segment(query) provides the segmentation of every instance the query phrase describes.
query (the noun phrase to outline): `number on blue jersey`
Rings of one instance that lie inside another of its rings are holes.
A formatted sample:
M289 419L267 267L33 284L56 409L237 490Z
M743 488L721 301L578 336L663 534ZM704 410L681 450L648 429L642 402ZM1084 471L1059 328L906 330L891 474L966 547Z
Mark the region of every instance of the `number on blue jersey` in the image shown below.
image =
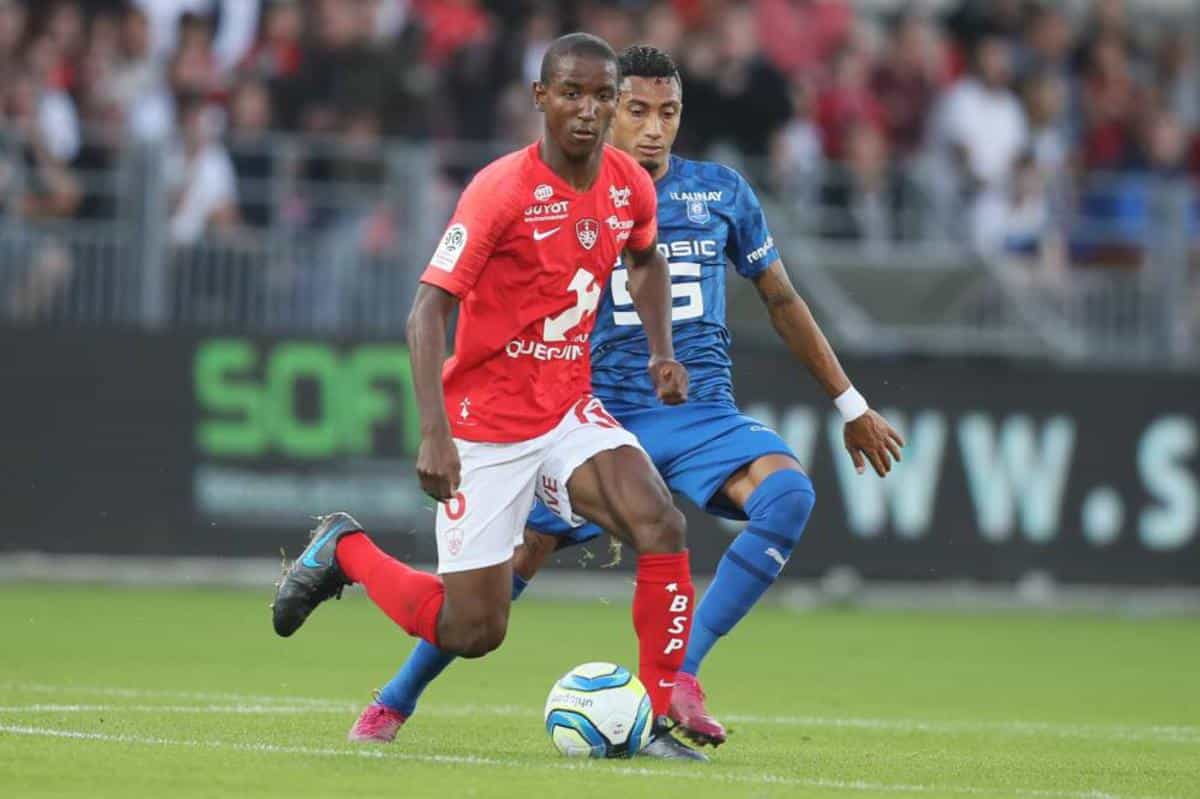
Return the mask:
M718 164L672 158L668 172L657 184L659 249L668 260L672 284L672 316L676 357L689 369L693 401L733 401L728 354L729 333L725 325L725 277L727 260L745 278L754 278L779 257L761 207L752 189L736 171ZM646 368L648 345L628 287L628 271L619 264L601 301L592 341L593 388L603 400L654 406L657 402Z

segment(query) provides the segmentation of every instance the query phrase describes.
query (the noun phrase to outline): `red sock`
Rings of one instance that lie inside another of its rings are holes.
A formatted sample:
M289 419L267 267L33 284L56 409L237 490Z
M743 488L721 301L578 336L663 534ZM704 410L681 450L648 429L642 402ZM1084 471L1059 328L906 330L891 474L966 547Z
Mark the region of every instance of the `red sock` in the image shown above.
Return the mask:
M442 580L436 575L416 570L389 556L378 548L365 533L355 533L342 537L336 546L336 558L342 570L351 581L362 584L371 600L391 619L411 635L417 636L437 646L437 624L445 593Z
M649 694L656 717L667 713L677 672L682 665L691 628L694 599L694 588L691 577L687 550L677 553L643 555L639 556L633 603L633 621L639 644L639 676Z

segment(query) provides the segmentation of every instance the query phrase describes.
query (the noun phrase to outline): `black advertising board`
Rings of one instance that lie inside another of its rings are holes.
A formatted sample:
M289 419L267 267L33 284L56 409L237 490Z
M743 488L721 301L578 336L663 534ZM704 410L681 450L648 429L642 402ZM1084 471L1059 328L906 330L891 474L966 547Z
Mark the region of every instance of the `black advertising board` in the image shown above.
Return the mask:
M833 563L851 564L868 577L1010 580L1032 570L1045 570L1063 581L1096 583L1200 584L1200 376L1070 370L996 362L849 362L846 367L859 388L905 435L904 462L885 479L855 473L841 443L842 423L800 368L776 354L743 350L735 357L737 389L743 406L782 433L815 480L818 505L789 567L795 573L818 573Z
M108 332L7 330L0 332L4 400L2 413L4 529L0 549L95 553L265 555L298 548L311 515L334 509L351 510L398 555L427 563L434 559L431 504L420 495L411 467L418 437L406 348L402 344ZM1009 363L954 361L854 361L846 364L856 383L908 438L904 463L885 480L855 473L841 446L841 423L806 374L781 352L744 347L734 351L738 397L749 412L782 432L814 479L818 505L786 571L795 578L820 575L835 565L850 565L869 578L1010 581L1038 569L1067 582L1157 585L1200 584L1200 376L1072 370ZM689 539L697 572L710 572L736 528L689 510Z
M187 353L180 340L94 331L0 330L0 391L3 395L0 429L4 478L0 483L4 503L3 548L55 552L111 553L187 552L195 535L190 520L191 491L185 473L190 469L192 400Z

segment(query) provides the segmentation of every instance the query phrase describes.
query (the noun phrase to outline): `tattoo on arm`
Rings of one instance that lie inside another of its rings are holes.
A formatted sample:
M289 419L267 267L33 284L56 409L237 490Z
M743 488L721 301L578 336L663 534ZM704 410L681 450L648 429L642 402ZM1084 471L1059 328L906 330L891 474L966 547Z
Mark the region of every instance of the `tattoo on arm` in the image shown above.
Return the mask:
M789 304L799 297L789 279L773 270L768 270L756 284L757 289L762 300L769 310L776 310Z
M781 262L776 261L754 281L775 330L788 348L808 369L830 397L835 397L849 386L850 382L807 304L794 288L786 271Z

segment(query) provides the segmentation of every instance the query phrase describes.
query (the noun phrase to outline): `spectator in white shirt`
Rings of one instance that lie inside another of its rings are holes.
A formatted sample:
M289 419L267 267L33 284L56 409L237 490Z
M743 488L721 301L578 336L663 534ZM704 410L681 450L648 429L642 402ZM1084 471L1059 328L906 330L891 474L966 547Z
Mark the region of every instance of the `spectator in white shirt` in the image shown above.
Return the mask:
M120 24L119 53L116 66L105 90L109 101L121 110L126 127L133 138L143 141L161 141L173 132L173 103L166 84L164 67L152 57L150 24L144 10L130 5L124 12Z
M1192 34L1185 31L1173 30L1168 32L1156 52L1158 82L1166 107L1174 113L1187 128L1194 129L1200 126L1200 60Z
M214 135L211 116L202 99L195 96L185 96L179 100L178 124L181 131L181 140L168 155L165 166L165 176L170 210L169 233L171 241L177 245L196 244L208 231L231 231L238 223L236 176L229 154Z
M1067 88L1057 74L1047 71L1033 73L1023 87L1023 98L1029 126L1029 147L1032 152L1036 167L1053 180L1059 178L1067 169L1070 143L1065 116L1067 97Z
M1008 48L1002 38L984 36L976 46L972 72L957 82L941 100L935 112L932 131L933 162L939 177L941 199L947 209L966 208L972 246L986 250L986 243L997 240L994 214L976 212L994 206L999 195L1006 193L1016 163L1028 145L1028 132L1025 114L1017 97L1009 87L1010 67ZM951 216L951 229L957 229L959 221Z
M253 45L259 22L260 0L133 0L145 14L150 24L152 54L161 62L169 60L177 47L180 21L186 13L209 17L219 10L219 27L216 32L213 46L220 70L230 72L242 59Z
M80 183L69 166L81 150L80 131L74 105L67 94L46 87L43 76L27 71L14 76L0 106L0 129L6 128L15 134L0 165L0 195L7 194L11 187L20 187L17 209L22 216L33 219L60 218L73 216L82 198Z

